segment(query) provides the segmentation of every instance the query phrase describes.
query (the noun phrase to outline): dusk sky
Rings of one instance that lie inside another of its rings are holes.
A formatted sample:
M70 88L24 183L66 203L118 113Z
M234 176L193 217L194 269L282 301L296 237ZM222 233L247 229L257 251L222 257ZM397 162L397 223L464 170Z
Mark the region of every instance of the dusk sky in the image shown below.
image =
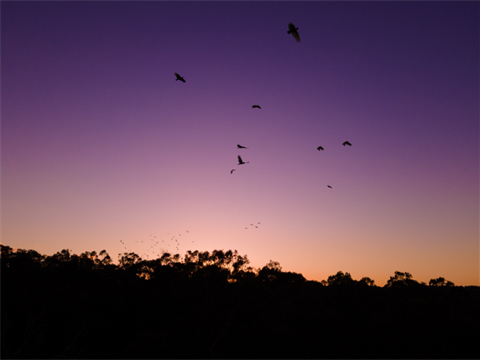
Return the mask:
M1 2L1 242L14 248L33 249L48 256L67 248L76 253L106 250L116 262L119 254L130 250L149 260L164 250L182 255L188 250L235 250L248 256L253 267L262 267L271 260L278 261L284 271L300 272L309 280L321 280L341 270L356 279L368 276L382 287L396 270L410 272L415 280L427 282L441 276L459 285L479 285L479 2L46 2ZM287 33L290 21L298 28L300 43ZM238 166L238 154L248 163ZM187 82L175 81L176 72ZM249 148L237 150L237 143Z

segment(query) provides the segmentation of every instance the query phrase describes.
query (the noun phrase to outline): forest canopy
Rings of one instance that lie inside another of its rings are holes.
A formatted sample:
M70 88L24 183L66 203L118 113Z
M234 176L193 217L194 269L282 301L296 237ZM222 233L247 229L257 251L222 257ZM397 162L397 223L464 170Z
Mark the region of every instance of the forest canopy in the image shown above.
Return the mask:
M460 287L441 277L431 280L428 284L414 280L410 273L396 271L384 287L379 287L368 276L355 281L350 273L339 271L320 282L306 280L301 274L283 271L279 263L272 260L260 269L251 268L247 255L240 255L236 250L190 251L184 255L164 253L156 259L146 261L134 253L121 253L116 265L105 250L98 253L91 250L76 256L66 249L48 257L33 250L14 249L2 245L0 262L2 287L1 318L1 358L287 358L480 358L477 341L480 336L480 286ZM394 338L403 339L401 345L391 343Z
M49 268L55 267L96 271L105 271L109 273L120 270L146 280L161 278L165 279L166 274L171 277L206 280L211 277L217 281L235 282L248 280L269 281L306 282L307 280L300 274L293 272L283 272L279 263L272 260L260 269L249 266L250 262L247 255L240 255L237 250L215 250L211 252L205 251L187 251L185 256L164 252L157 259L145 260L134 252L118 254L118 264L114 264L109 254L104 250L99 252L93 251L87 251L79 255L72 254L67 248L50 256L42 255L35 250L13 249L8 246L0 245L1 253L2 267ZM318 283L327 286L350 286L354 285L371 286L377 286L374 280L368 277L363 277L359 280L354 280L348 272L339 271ZM396 271L383 287L394 287L428 285L426 283L413 280L411 273ZM443 276L429 281L428 286L456 286L453 282L446 280Z

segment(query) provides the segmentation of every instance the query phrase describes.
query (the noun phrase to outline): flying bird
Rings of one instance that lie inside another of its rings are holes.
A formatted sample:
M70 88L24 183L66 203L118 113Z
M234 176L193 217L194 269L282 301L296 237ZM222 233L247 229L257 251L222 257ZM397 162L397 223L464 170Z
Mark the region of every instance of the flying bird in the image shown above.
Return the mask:
M320 151L325 149L321 146L320 146L318 147L317 148L318 151Z
M241 157L242 156L238 156L238 161L239 161L238 165L240 165L245 164L250 162L244 162Z
M352 144L350 142L346 141L342 144L344 146L349 145L347 146L352 146Z
M230 173L232 174L235 170L236 169L232 169Z
M262 108L258 105L253 105L252 108L256 108L260 109Z
M237 148L242 149L248 149L248 148L239 144L237 144Z
M175 73L176 79L177 82L179 80L185 83L186 82L184 78L177 73Z
M328 188L332 188L332 186L328 185L327 186Z
M289 31L287 31L288 34L292 34L296 41L299 42L300 42L300 38L298 32L297 33L298 27L297 29L293 23L289 23L288 28L289 26Z

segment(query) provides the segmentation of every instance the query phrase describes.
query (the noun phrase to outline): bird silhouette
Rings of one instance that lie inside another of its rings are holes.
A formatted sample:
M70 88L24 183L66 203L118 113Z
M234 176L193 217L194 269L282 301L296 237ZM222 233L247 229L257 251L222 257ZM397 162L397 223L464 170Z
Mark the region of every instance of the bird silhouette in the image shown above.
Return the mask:
M238 165L240 165L245 164L250 162L244 162L241 157L242 156L238 156L238 163L239 161Z
M347 146L352 146L352 144L350 142L346 141L342 144L344 146L349 145Z
M332 186L328 185L327 186L328 188L332 188Z
M243 146L239 144L237 144L237 148L242 149L248 149L248 147Z
M289 31L287 31L288 34L292 34L296 41L299 42L300 42L300 38L298 32L297 33L298 27L297 29L293 23L289 23L288 28L289 26Z
M262 108L258 105L253 105L252 108L256 108L260 109Z
M175 73L176 79L177 82L179 80L185 83L186 82L184 78L177 73Z
M320 151L325 149L321 146L320 146L318 147L317 148L318 151Z
M232 174L235 170L236 169L232 169L230 173Z

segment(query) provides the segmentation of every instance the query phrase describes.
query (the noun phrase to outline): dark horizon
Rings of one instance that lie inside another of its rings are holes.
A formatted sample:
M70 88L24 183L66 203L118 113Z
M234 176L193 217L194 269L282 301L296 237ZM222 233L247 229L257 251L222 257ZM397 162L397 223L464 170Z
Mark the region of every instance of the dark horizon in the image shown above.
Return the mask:
M118 258L116 262L112 259L106 250L103 250L98 253L95 251L87 251L79 255L71 253L69 249L64 249L52 255L43 255L32 249L15 249L6 245L0 244L0 258L7 256L25 256L33 258L38 265L45 266L53 259L60 259L65 262L71 261L74 262L83 259L92 262L95 266L108 265L118 269L128 266L136 265L145 270L135 274L139 277L149 280L149 266L153 266L158 265L159 260L162 265L172 266L172 264L185 265L195 259L198 261L203 258L208 263L213 264L217 261L225 258L225 254L229 254L227 257L239 260L242 266L243 271L249 272L253 275L258 276L262 270L267 269L278 271L282 274L282 268L279 262L271 260L264 266L259 268L251 267L248 255L239 255L237 250L214 250L210 251L188 250L183 257L178 253L162 252L157 258L147 259L143 258L134 252L126 252L118 254ZM329 285L348 284L352 285L356 283L369 286L382 287L376 283L374 279L364 276L359 280L353 279L350 273L339 270L336 274L330 275L327 280L308 280L301 273L291 272L284 272L289 274L293 274L303 281L315 282L325 286ZM428 283L415 280L410 272L403 272L396 270L384 286L385 287L398 286L399 283L403 284L427 286L445 286L452 287L457 285L443 277L434 278L430 279ZM480 286L471 284L465 286Z
M123 257L120 266L112 265L109 256L103 251L97 256L91 252L72 257L66 250L44 259L35 251L14 251L2 245L0 262L2 275L1 358L97 358L350 358L479 358L480 286L455 286L442 278L432 280L430 286L416 282L409 273L396 273L385 287L374 286L372 279L353 280L349 273L338 272L327 279L327 286L315 281L308 281L300 274L282 271L280 263L273 261L254 272L249 270L248 256L232 251L215 251L210 254L193 252L181 263L166 254L159 260L141 261L133 255Z

